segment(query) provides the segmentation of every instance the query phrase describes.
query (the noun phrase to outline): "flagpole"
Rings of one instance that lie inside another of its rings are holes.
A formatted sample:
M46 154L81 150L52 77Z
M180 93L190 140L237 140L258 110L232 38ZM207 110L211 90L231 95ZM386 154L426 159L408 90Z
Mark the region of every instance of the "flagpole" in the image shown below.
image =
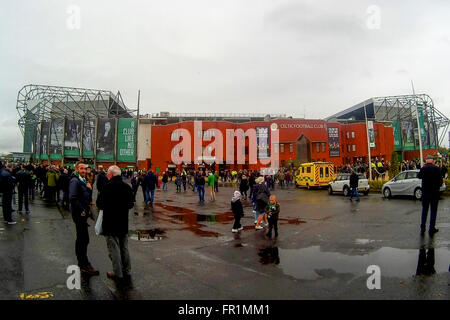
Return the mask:
M367 141L368 151L369 169L369 181L373 180L372 179L372 171L371 156L370 145L370 141L368 129L368 123L366 110L366 106L364 103L364 109L366 128Z
M421 168L423 165L423 152L421 134L421 130L419 116L417 102L413 81L411 79L411 82L414 98L415 107L417 124L418 130L419 143L420 155L420 160Z

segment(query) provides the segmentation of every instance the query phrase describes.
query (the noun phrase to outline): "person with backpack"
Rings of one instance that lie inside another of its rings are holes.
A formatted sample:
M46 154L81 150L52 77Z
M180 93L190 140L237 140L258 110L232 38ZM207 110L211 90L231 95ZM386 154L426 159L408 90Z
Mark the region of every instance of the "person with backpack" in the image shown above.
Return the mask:
M264 229L261 225L263 221L268 225L267 218L265 215L265 209L269 201L270 193L269 189L264 182L264 177L260 176L255 181L256 183L254 195L255 199L256 223L255 229L257 230Z

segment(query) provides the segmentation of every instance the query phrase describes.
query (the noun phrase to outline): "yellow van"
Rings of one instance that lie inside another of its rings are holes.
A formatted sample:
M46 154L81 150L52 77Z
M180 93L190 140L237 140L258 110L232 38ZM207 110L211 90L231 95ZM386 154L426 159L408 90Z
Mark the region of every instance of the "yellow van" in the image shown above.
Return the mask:
M306 187L309 189L313 187L328 187L328 183L335 179L334 164L331 162L314 162L312 163L307 163L301 164L299 168L296 176L295 183L297 187Z

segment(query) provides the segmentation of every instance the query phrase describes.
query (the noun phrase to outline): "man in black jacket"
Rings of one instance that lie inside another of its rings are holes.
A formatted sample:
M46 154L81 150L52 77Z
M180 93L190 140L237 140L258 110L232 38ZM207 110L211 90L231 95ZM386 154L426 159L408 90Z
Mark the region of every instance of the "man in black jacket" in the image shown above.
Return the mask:
M359 177L357 173L353 170L350 176L350 190L351 188L350 201L354 200L353 199L353 196L356 196L358 202L359 200L360 202L360 197L358 191L358 187Z
M22 166L20 171L18 171L16 175L16 179L18 187L18 198L19 196L18 203L19 201L18 208L18 213L21 214L23 213L23 204L25 205L25 209L27 214L29 214L30 213L29 208L29 194L28 196L30 185L31 187L31 177L30 173L26 170L24 166Z
M69 188L70 178L68 174L68 170L66 169L64 169L60 176L58 180L59 187L63 192L62 204L64 208L68 209L69 207Z
M425 232L426 228L426 224L428 213L429 206L431 208L430 216L429 233L431 237L440 230L435 228L438 204L440 195L439 192L440 187L443 181L439 167L435 166L433 157L429 154L426 159L426 163L420 170L417 178L422 179L422 206L421 229L421 235L423 236Z
M114 165L108 168L107 176L109 181L104 187L98 196L96 202L98 209L103 210L102 233L105 236L110 258L112 262L113 272L107 272L107 276L119 282L130 280L130 275L131 267L128 246L128 219L129 209L133 208L134 204L134 199L133 192L130 186L122 180L120 168Z
M87 220L91 215L90 208L90 199L91 191L86 179L86 171L87 165L82 162L78 162L75 167L75 171L71 178L69 185L69 194L70 206L72 217L76 227L76 234L77 236L75 246L76 255L81 272L90 275L99 275L99 272L93 268L88 259L87 252L89 241L88 225Z
M146 174L144 178L145 190L145 199L144 199L147 206L149 202L151 207L152 205L153 207L155 189L157 184L157 178L155 174L153 173L151 169L150 169L148 173Z
M10 163L6 163L5 167L0 170L0 192L2 192L2 208L3 212L4 220L6 224L13 225L17 223L12 219L12 198L14 190L14 179L12 175L12 171L13 165Z
M97 187L98 193L101 193L103 189L104 186L108 183L108 179L105 172L103 168L101 168L101 170L98 176L97 177Z

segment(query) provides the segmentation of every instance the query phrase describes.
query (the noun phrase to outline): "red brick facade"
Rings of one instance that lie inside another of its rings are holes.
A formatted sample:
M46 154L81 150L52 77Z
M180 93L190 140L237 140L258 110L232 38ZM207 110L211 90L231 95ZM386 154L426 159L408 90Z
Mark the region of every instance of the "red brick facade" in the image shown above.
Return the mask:
M202 130L217 129L222 132L224 147L223 154L225 154L226 129L241 129L245 131L250 128L267 127L271 133L271 126L275 123L279 133L279 153L280 165L289 160L304 159L311 161L332 161L336 166L354 162L360 157L364 162L368 159L367 139L365 123L346 124L330 123L323 120L284 119L280 120L240 123L233 123L225 121L202 121ZM165 125L158 125L152 126L151 141L151 166L154 171L157 167L162 171L169 167L174 167L171 158L172 149L181 141L171 141L171 133L177 129L187 129L191 136L191 151L194 147L194 131L194 121ZM373 158L377 157L389 160L393 149L393 129L380 123L374 123L376 147L371 149L371 154ZM339 156L330 157L327 128L338 128L340 149ZM264 166L259 163L255 164L248 164L248 139L246 139L246 164L221 165L220 167L232 169L257 169ZM201 145L205 147L213 141L203 141ZM193 163L193 151L191 157L191 163ZM197 165L192 164L191 167L197 168ZM298 154L298 150L303 153L302 155ZM219 165L215 164L217 170ZM303 144L299 145L302 140Z

